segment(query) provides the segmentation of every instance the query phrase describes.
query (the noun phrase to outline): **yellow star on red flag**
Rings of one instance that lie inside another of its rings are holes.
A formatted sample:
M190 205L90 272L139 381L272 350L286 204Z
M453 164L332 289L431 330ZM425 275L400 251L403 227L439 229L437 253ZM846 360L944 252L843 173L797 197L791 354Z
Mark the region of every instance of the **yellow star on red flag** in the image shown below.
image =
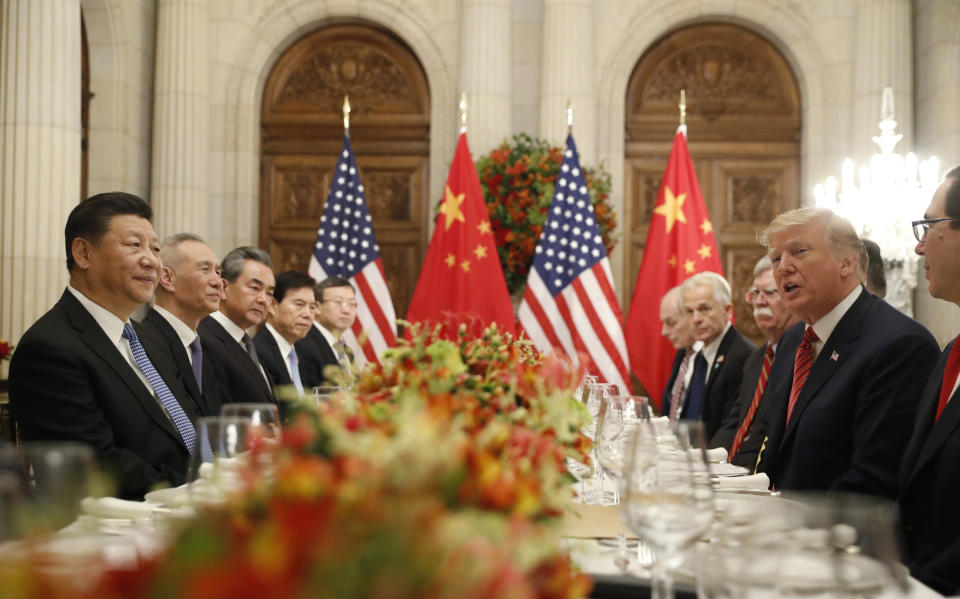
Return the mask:
M491 226L489 221L483 220L477 227L477 228L481 234L487 234L491 233Z
M670 188L665 186L664 197L664 203L653 210L655 214L663 215L666 220L666 229L668 234L670 232L677 221L685 224L687 220L682 208L687 196L687 193L682 193L678 196L675 196Z
M676 255L671 255L668 261L669 266L674 267L676 267L677 263L677 260Z
M698 253L702 259L706 259L710 257L712 253L711 247L703 243L698 250L697 249Z
M691 260L687 259L684 263L684 268L687 273L691 274L695 272L695 263Z
M440 208L440 212L445 216L445 230L449 230L452 225L456 221L465 222L465 218L460 206L464 201L465 197L464 193L454 195L448 184L445 189L445 198L443 203Z
M448 267L454 267L456 263L456 257L452 254L448 254L448 255L445 259L445 263L446 263Z
M704 235L708 234L713 231L712 222L708 219L704 219L700 226L699 226L703 232Z
M485 258L487 255L487 248L481 245L479 245L474 249L474 253L477 258Z
M464 259L461 263L460 265L463 271L465 272L469 272L470 268L470 262L468 259Z

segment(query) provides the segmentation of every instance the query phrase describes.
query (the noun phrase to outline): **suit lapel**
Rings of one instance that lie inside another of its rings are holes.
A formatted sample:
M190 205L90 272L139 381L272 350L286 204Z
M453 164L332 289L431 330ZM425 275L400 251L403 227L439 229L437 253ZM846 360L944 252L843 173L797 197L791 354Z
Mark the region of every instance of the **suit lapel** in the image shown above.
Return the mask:
M721 371L726 361L726 355L737 331L731 326L722 339L715 357L710 369L710 375L704 392L705 398L709 396L711 390L714 384L718 379Z
M824 344L812 367L791 414L784 436L785 442L795 430L806 408L814 399L822 388L837 371L844 361L855 351L856 341L859 336L863 320L869 309L867 302L872 296L868 293L862 293L840 320Z
M215 325L214 331L216 335L225 348L228 355L243 369L252 372L262 390L268 397L272 397L272 392L259 368L253 363L250 357L244 350L240 343L235 340L216 320L211 318L211 324Z
M153 395L149 393L131 365L106 335L98 323L70 292L66 291L61 299L61 303L72 325L80 334L80 340L108 365L124 383L141 406L160 428L164 430L185 447L182 437L161 409Z
M954 392L938 420L934 422L937 406L939 402L939 394L943 381L943 370L946 360L942 360L942 366L939 362L936 370L939 374L927 387L926 401L919 407L918 422L919 426L915 427L914 438L920 433L920 441L919 454L914 465L910 470L907 485L916 474L939 450L949 439L960 425L960 389ZM912 457L912 443L904 458ZM952 344L946 348L943 356L949 355Z
M184 382L188 392L194 397L198 407L202 402L202 393L198 386L181 340L178 334L162 315L151 309L144 318L159 330L166 340L179 370L180 377Z

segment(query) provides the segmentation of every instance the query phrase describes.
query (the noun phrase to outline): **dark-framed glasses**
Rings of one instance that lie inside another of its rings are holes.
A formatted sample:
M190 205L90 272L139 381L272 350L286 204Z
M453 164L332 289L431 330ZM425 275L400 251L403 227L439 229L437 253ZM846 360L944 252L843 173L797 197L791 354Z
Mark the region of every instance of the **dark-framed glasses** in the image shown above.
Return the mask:
M924 241L931 225L941 222L956 221L960 221L960 217L945 217L941 218L924 219L911 222L914 235L918 242Z
M777 288L760 289L755 287L750 289L749 289L745 295L745 299L747 303L751 303L758 299L761 294L766 297L767 300L773 300L778 296L779 292Z

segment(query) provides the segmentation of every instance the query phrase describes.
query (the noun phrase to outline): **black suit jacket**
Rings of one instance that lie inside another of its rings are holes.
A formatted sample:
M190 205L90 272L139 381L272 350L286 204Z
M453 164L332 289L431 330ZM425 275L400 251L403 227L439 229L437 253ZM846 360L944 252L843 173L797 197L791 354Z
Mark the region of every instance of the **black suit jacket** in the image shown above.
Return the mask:
M186 389L198 404L201 416L219 416L221 403L219 395L218 384L211 359L207 355L206 347L203 347L203 365L202 370L203 390L198 387L187 352L179 336L171 324L156 310L150 309L141 323L141 327L144 331L144 335L151 335L158 347L167 347L178 369L178 375L182 380Z
M840 490L896 497L899 465L911 432L923 385L936 361L939 348L932 336L924 327L869 293L861 292L824 344L812 366L787 426L786 417L793 376L794 360L806 326L802 322L789 330L782 339L771 372L767 393L773 402L768 439L760 467L778 489Z
M201 338L205 354L210 356L215 376L219 386L218 392L222 403L277 403L273 395L271 385L265 380L263 375L240 344L214 319L209 316L200 321L198 332Z
M315 326L311 325L310 332L302 339L298 341L295 345L300 361L301 380L305 388L326 385L330 384L323 373L326 366L339 364L335 353L324 336Z
M899 480L901 516L906 548L905 560L913 576L944 595L954 595L960 592L960 510L957 505L960 489L960 391L953 393L939 420L934 421L947 358L952 348L952 342L942 354L926 384L918 409L913 433L902 459Z
M677 377L686 349L678 349L675 355L671 370L670 376L662 394L661 399L661 415L669 415L673 387Z
M262 365L275 386L294 385L286 366L287 358L281 355L280 350L275 338L264 326L253 339ZM302 369L300 373L302 385L304 383ZM304 384L305 389L308 387Z
M92 446L104 468L115 474L120 498L140 498L157 483L182 484L186 480L189 452L176 428L125 358L117 349L93 317L68 290L57 303L26 331L19 343L11 364L9 389L12 414L25 441L79 441ZM140 336L141 327L135 323L135 328L149 357L189 417L195 421L198 409L175 374L176 367L163 349L152 345L147 335Z
M704 401L700 418L704 423L705 434L709 447L716 447L712 438L720 429L723 419L733 408L737 398L742 377L743 364L756 346L745 338L735 327L731 326L722 338L712 365L710 375L706 383ZM689 387L684 398L685 404L679 417L683 418L689 396Z
M713 438L716 446L730 449L734 438L749 409L761 372L767 343L756 349L744 362L742 378L738 398L733 408L724 419L720 429ZM733 458L731 463L753 469L755 468L758 454L767 433L771 402L766 401L769 389L769 383L765 390L746 437L741 448Z

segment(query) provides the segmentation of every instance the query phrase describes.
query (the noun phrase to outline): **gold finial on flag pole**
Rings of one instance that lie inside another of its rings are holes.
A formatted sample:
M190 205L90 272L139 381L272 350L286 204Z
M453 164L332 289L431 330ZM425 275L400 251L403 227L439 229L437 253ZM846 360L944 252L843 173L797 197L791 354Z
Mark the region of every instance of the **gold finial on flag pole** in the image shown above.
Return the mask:
M343 104L343 119L345 132L349 132L349 126L350 116L351 109L349 101L349 96L345 94Z
M467 96L465 92L462 93L459 105L459 112L461 132L466 131L467 115Z
M568 129L568 134L572 133L573 115L573 105L572 101L568 97L566 108L566 113Z
M680 124L681 126L685 125L686 111L685 89L680 89L680 102L678 106L680 111Z

